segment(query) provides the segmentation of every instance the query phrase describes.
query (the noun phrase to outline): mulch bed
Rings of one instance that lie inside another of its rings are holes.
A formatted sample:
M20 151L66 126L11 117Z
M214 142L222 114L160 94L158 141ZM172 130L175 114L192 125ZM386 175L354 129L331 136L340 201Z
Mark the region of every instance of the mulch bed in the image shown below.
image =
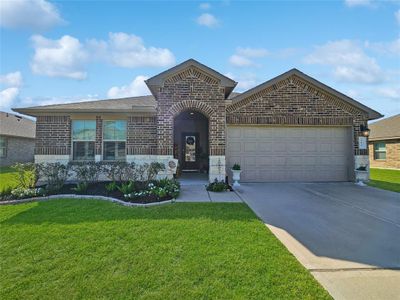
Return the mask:
M97 182L95 183L89 184L87 191L84 193L79 193L72 189L76 187L76 184L65 184L62 188L57 194L67 194L86 195L90 195L112 197L126 202L137 203L146 203L159 202L174 199L170 196L160 198L154 195L143 196L139 198L132 199L128 199L124 197L123 193L118 190L110 192L107 191L105 187L106 183L107 184L111 182Z

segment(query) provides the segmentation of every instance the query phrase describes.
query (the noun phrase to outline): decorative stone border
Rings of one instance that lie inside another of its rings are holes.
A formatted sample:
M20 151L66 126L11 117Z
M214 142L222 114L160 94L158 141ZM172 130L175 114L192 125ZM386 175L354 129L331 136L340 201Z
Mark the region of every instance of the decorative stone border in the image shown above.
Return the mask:
M148 207L167 204L175 202L175 199L168 200L159 202L145 203L138 203L126 202L115 198L102 196L81 195L69 194L62 194L60 195L54 195L41 197L29 198L17 200L0 201L0 205L4 205L11 204L9 205L19 204L38 201L46 201L60 199L80 199L99 200L108 201L119 204L124 206L135 207Z

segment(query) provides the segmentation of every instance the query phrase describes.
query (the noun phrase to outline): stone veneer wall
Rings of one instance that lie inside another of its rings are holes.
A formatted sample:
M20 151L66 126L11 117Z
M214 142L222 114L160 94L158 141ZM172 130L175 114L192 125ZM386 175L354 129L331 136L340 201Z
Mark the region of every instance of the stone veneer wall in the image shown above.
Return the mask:
M374 168L393 168L400 169L400 139L397 139L393 140L389 140L375 141L378 142L382 142L386 143L386 160L375 160L374 157L374 148L373 143L375 143L371 141L369 145L369 154L370 166Z

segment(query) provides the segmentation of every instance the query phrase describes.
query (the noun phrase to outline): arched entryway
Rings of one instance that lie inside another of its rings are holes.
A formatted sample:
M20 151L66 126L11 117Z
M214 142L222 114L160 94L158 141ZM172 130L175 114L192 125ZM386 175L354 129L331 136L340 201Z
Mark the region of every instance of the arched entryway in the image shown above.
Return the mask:
M209 172L209 120L204 114L196 110L187 109L181 112L174 117L173 138L174 148L174 158L178 159L178 174L190 172L204 173L205 174Z

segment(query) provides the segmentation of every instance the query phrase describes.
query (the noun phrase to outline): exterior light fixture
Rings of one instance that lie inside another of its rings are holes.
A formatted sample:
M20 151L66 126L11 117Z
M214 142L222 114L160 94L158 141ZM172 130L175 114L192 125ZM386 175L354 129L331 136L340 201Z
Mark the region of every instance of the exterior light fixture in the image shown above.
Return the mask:
M190 115L194 115L194 112L190 112Z
M370 130L367 126L361 125L360 126L360 130L362 134L364 137L368 137L370 134Z

